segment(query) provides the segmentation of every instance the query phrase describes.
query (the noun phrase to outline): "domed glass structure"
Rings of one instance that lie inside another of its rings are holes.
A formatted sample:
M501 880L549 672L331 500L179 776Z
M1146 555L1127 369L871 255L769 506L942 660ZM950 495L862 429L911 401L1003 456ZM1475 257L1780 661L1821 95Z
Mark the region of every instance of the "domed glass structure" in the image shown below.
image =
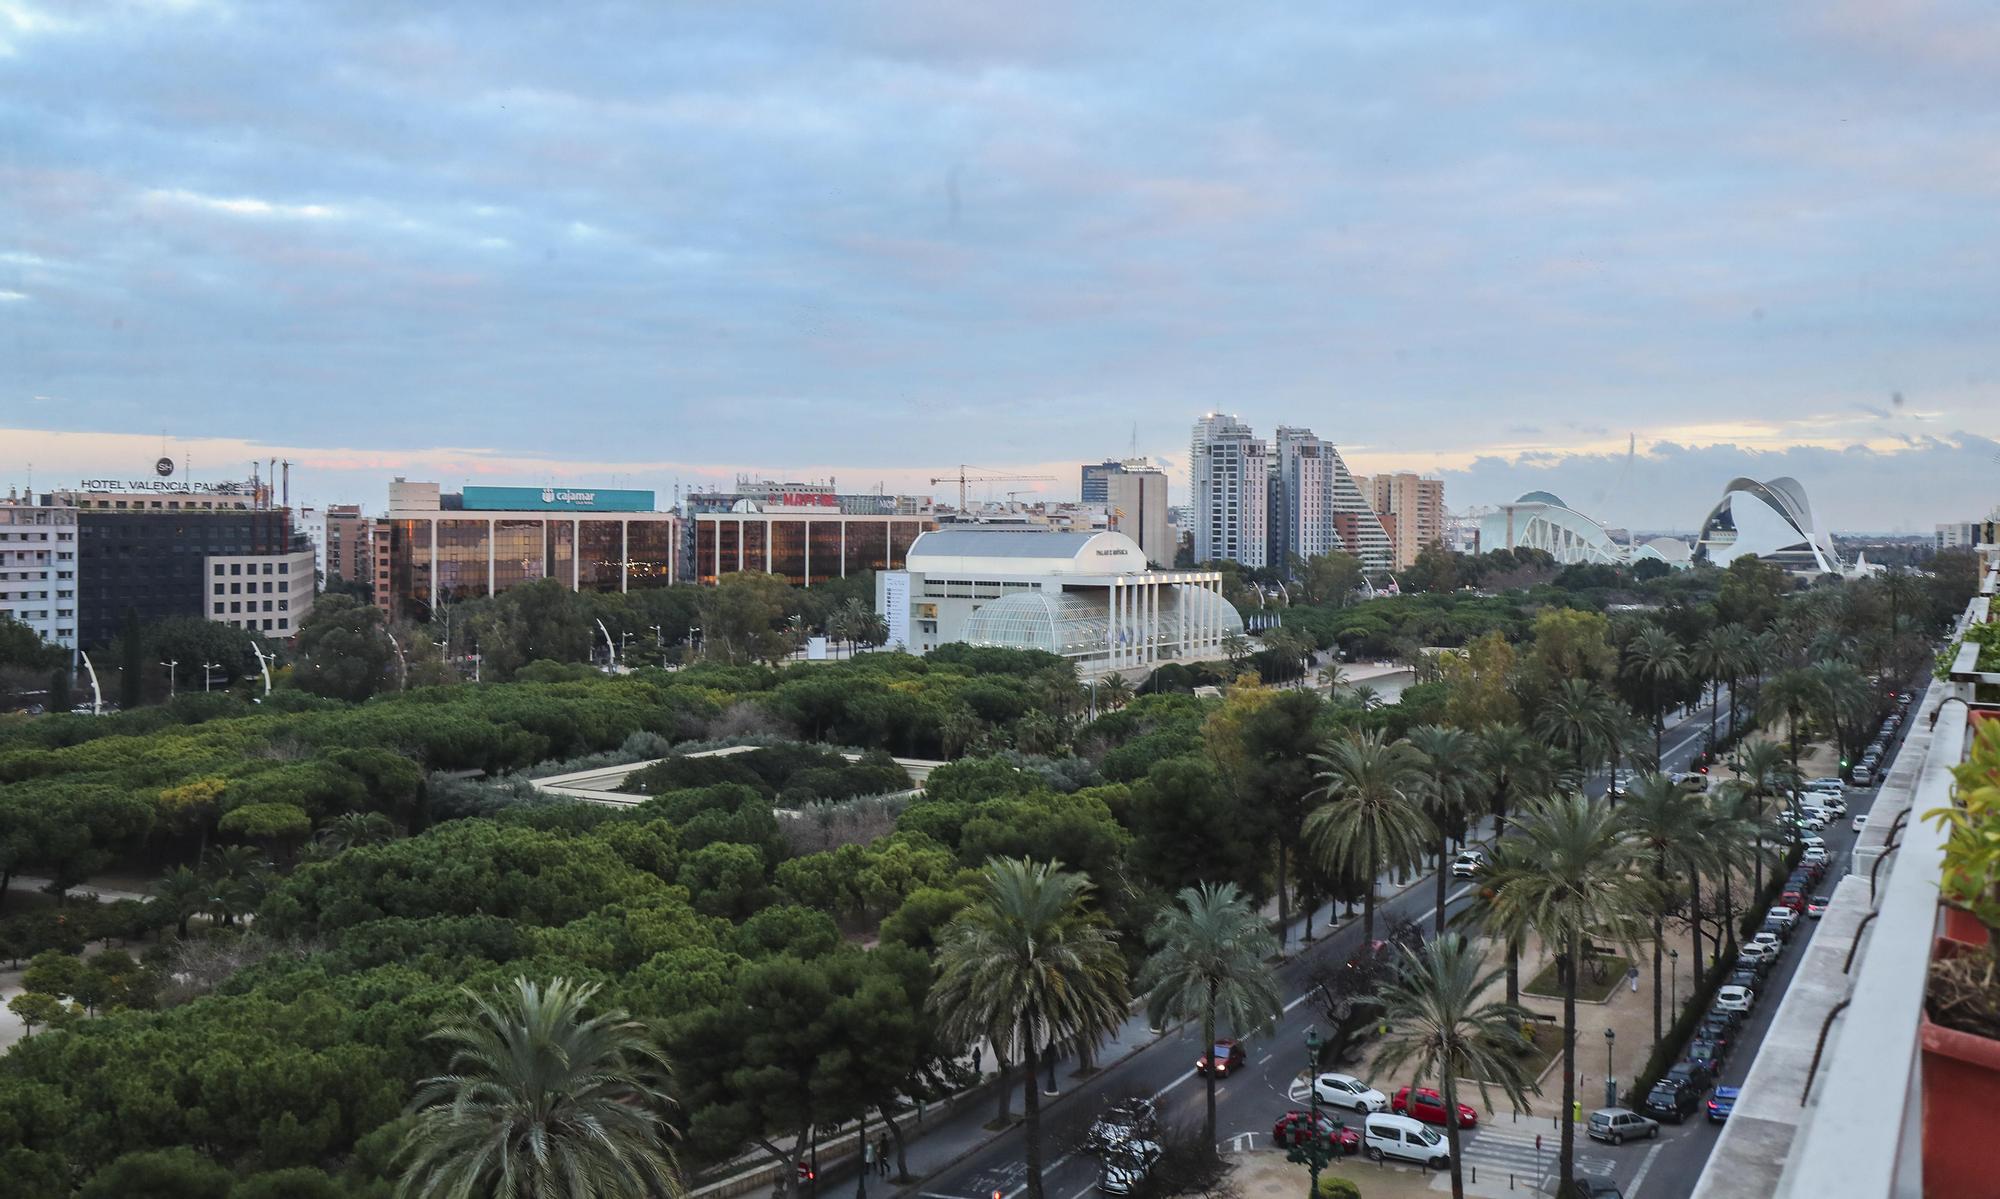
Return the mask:
M1016 592L983 605L966 620L960 639L972 645L1044 651L1085 662L1109 655L1110 622L1102 592L1038 590ZM1185 585L1175 585L1164 589L1156 643L1166 649L1177 645L1197 628L1220 628L1222 634L1242 633L1245 627L1235 607L1211 590Z

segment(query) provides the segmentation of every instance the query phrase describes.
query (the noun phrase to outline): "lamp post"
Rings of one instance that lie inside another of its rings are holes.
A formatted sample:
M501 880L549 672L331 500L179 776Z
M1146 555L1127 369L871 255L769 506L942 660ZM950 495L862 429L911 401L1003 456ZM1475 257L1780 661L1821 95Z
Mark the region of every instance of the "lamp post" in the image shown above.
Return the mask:
M1669 947L1668 952L1670 963L1669 969L1670 977L1671 1007L1678 1019L1677 982L1677 971L1678 949Z
M1319 1104L1315 1082L1321 1042L1315 1026L1309 1026L1305 1034L1305 1044L1308 1057L1308 1077L1310 1097L1309 1124L1302 1130L1295 1119L1286 1125L1288 1145L1287 1161L1308 1166L1311 1181L1310 1196L1317 1199L1319 1174L1331 1160L1336 1148L1331 1137L1321 1135L1319 1121Z
M210 692L212 683L212 670L220 668L222 664L207 662L201 663L204 673L204 693Z
M176 659L160 663L169 671L170 697L171 703L177 695L176 680L176 675L178 660Z
M1605 1083L1606 1098L1604 1103L1608 1107L1617 1107L1617 1086L1613 1056L1615 1041L1615 1030L1609 1027L1604 1030L1607 1050L1607 1073Z

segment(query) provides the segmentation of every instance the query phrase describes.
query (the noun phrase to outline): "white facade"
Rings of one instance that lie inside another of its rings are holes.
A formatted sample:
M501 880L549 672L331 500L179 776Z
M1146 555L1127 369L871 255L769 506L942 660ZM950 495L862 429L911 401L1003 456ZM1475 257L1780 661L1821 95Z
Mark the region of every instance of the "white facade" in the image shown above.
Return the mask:
M1274 561L1282 565L1292 557L1311 558L1346 548L1333 524L1333 481L1331 449L1308 429L1280 426L1275 436L1269 522L1276 551Z
M204 559L204 614L208 620L276 639L287 639L295 635L316 600L315 553L311 548L279 554L209 556Z
M1195 423L1191 441L1189 502L1193 523L1194 561L1230 560L1252 568L1267 565L1269 534L1268 485L1268 445L1234 416L1208 413Z
M909 550L907 570L877 572L877 606L891 632L890 644L920 655L949 643L1041 650L1070 659L1086 678L1113 673L1143 675L1162 662L1219 657L1223 636L1242 631L1242 620L1222 595L1219 572L1146 570L1144 551L1127 536L1116 532L1085 534L948 529L924 534Z
M0 614L27 625L46 643L74 652L77 648L78 570L77 544L78 508L65 503L35 504L25 500L0 501Z

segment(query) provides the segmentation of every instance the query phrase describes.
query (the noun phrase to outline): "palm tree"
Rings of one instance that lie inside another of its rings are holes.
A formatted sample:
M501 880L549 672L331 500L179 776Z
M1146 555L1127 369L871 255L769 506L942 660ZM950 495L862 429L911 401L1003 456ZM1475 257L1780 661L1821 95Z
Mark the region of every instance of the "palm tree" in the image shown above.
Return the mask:
M1114 672L1102 679L1099 685L1099 699L1104 709L1115 710L1123 707L1130 702L1133 696L1133 689L1131 684L1122 674Z
M1687 657L1689 667L1694 675L1708 688L1718 689L1731 668L1732 654L1731 640L1727 628L1709 628L1690 650ZM1718 693L1709 713L1709 746L1717 745Z
M1652 908L1654 886L1638 872L1636 849L1611 806L1605 800L1576 794L1534 799L1524 805L1503 852L1496 852L1488 876L1487 916L1501 933L1514 937L1531 930L1563 960L1564 1087L1560 1111L1573 1111L1576 1103L1576 994L1586 944L1598 936L1629 948L1644 934L1644 914ZM1562 1120L1558 1195L1570 1192L1574 1176L1575 1122Z
M1663 741L1666 705L1664 686L1687 677L1687 661L1678 641L1666 630L1657 626L1648 626L1636 635L1627 647L1624 673L1647 684L1653 721L1656 766L1660 760Z
M1512 799L1517 792L1542 790L1553 775L1543 746L1517 724L1505 723L1487 727L1480 735L1480 756L1482 768L1492 787L1490 807L1495 819L1495 837L1504 836Z
M1777 794L1780 781L1789 776L1795 781L1796 777L1786 763L1784 747L1769 739L1759 738L1743 744L1736 756L1735 773L1750 786L1749 796L1756 814L1753 894L1762 894L1762 868L1764 859L1763 832L1768 826L1767 800Z
M1450 832L1466 818L1469 796L1485 784L1485 777L1479 766L1479 741L1475 734L1452 726L1424 725L1411 729L1407 740L1426 759L1423 801L1437 834L1435 934L1443 935L1447 903L1447 871L1445 867Z
M1719 879L1724 938L1719 950L1726 960L1737 945L1738 931L1733 898L1733 883L1735 872L1752 865L1761 878L1764 835L1776 832L1765 817L1751 785L1738 779L1713 790L1704 802L1700 819L1700 836Z
M1604 695L1592 680L1581 678L1568 678L1560 681L1545 700L1533 721L1533 733L1551 745L1569 751L1587 774L1595 763L1604 740L1606 717Z
M1666 776L1651 772L1640 779L1621 809L1621 819L1640 850L1650 859L1657 892L1652 909L1653 1040L1657 1043L1663 1036L1662 965L1665 945L1664 928L1664 909L1668 899L1667 877L1670 859L1678 855L1685 844L1697 840L1698 804L1686 790Z
M337 853L356 847L384 843L394 838L396 831L395 826L384 814L373 812L349 812L333 818L316 833L316 842L327 854Z
M1364 880L1364 946L1373 944L1375 884L1382 866L1416 862L1435 833L1413 794L1424 785L1425 757L1406 741L1389 741L1379 729L1331 742L1322 753L1312 755L1321 794L1330 801L1315 809L1305 820L1304 835L1330 873L1359 872Z
M190 918L210 908L213 891L208 881L185 865L161 877L151 888L151 903L158 906L176 921L178 938L187 939Z
M1229 632L1222 637L1220 647L1228 661L1233 675L1237 672L1254 651L1254 647L1248 638L1241 633Z
M1837 756L1844 763L1848 758L1847 729L1861 727L1871 712L1874 693L1860 670L1850 662L1840 659L1820 659L1806 669L1817 681L1820 702L1827 715L1829 726L1833 732Z
M1482 1102L1491 1109L1490 1085L1498 1085L1517 1112L1525 1109L1528 1091L1539 1089L1526 1075L1513 1049L1529 1016L1519 1005L1481 1001L1500 972L1480 973L1484 955L1456 933L1435 937L1419 951L1408 949L1394 979L1378 995L1388 1033L1377 1059L1378 1069L1392 1074L1411 1066L1413 1083L1420 1084L1434 1073L1439 1077L1446 1112L1457 1112L1459 1078L1477 1078ZM1464 1198L1458 1120L1446 1119L1453 1199Z
M1165 1027L1168 1021L1201 1021L1204 1047L1214 1046L1219 1020L1239 1035L1269 1027L1284 1011L1275 975L1266 961L1278 953L1277 941L1233 883L1206 883L1179 891L1178 905L1162 911L1146 932L1154 951L1138 983L1147 998L1148 1020L1153 1027ZM1206 1072L1206 1145L1216 1142L1215 1071Z
M1819 681L1809 671L1792 669L1779 673L1760 689L1760 719L1763 714L1762 704L1768 703L1774 710L1781 711L1787 716L1791 768L1797 772L1801 727L1806 713L1819 703Z
M1754 667L1753 657L1754 649L1753 638L1748 629L1739 625L1726 625L1721 628L1725 655L1724 676L1729 693L1729 727L1733 735L1738 728L1739 704L1739 680Z
M423 1080L411 1108L416 1114L395 1157L404 1168L398 1197L538 1199L632 1196L672 1199L686 1194L671 1149L669 1063L652 1032L616 1008L591 1017L584 1012L600 987L558 977L545 987L516 977L512 992L473 998L473 1019L443 1026L431 1038L452 1047L448 1073Z
M1066 1042L1093 1041L1117 1028L1129 1004L1124 963L1105 920L1087 906L1093 887L1084 875L1024 859L994 859L982 871L979 899L956 916L939 939L939 978L928 999L946 1036L961 1045L984 1036L1000 1055L1023 1064L1028 1199L1043 1199L1039 1090L1035 1081L1041 1054Z
M1347 673L1339 661L1333 660L1321 668L1317 676L1317 681L1330 695L1335 694L1347 683Z

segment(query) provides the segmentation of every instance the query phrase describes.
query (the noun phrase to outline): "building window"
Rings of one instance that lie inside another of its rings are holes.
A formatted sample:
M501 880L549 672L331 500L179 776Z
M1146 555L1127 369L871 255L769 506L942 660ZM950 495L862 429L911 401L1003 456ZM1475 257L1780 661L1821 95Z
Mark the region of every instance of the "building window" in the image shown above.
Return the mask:
M224 604L221 602L216 602L213 607L214 613L219 615L224 612Z
M240 601L231 601L230 606L230 611L233 613L240 613L242 609Z
M273 629L273 620L269 619L264 619L262 623L262 630L269 631Z
M239 576L242 574L242 564L233 562L230 566L230 575Z
M289 569L289 563L282 562L277 564L277 574L287 574Z
M284 593L288 591L288 581L280 581L277 585L277 589L279 593Z
M220 595L225 593L225 585L221 583L216 583L214 586L214 594Z

